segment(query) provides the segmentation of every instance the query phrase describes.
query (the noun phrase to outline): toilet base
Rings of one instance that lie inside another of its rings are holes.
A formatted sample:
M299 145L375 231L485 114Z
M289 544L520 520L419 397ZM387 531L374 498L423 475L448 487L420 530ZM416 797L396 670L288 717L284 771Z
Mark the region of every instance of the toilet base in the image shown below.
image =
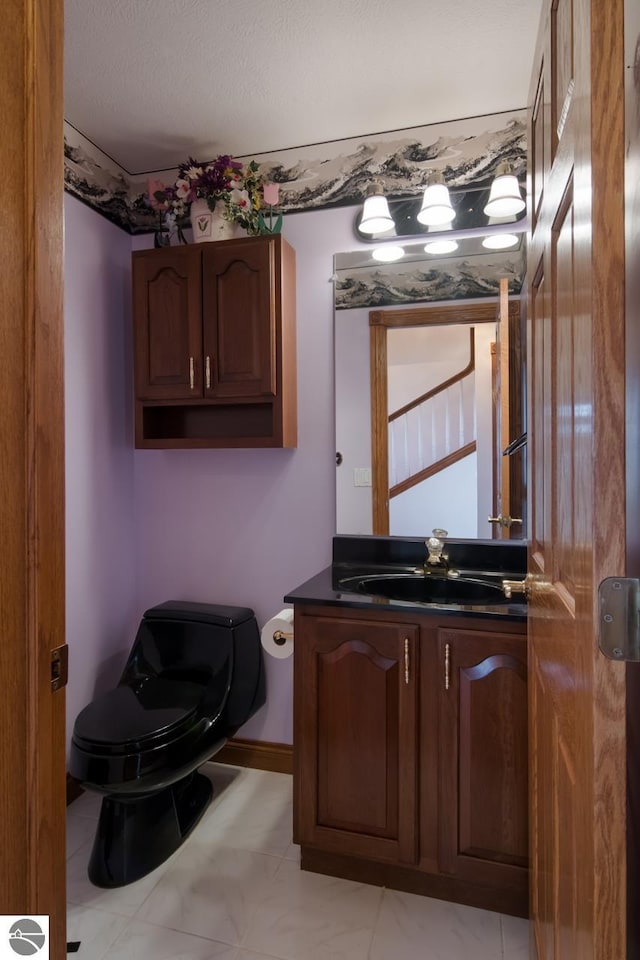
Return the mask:
M123 798L106 796L103 800L97 831L88 867L89 880L96 886L109 888L124 886L148 874L160 865L181 845L200 819L212 798L213 790L210 780L197 771L156 793Z

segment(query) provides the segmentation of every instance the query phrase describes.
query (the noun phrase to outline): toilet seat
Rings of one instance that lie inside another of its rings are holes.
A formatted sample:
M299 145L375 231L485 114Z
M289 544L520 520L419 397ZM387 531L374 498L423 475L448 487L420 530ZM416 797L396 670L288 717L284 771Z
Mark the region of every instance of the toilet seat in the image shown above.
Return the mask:
M152 677L146 679L136 686L121 685L97 698L82 711L76 720L73 737L78 746L104 752L122 751L127 752L143 745L147 748L163 745L169 739L178 738L184 729L188 729L202 697L202 687L195 683Z

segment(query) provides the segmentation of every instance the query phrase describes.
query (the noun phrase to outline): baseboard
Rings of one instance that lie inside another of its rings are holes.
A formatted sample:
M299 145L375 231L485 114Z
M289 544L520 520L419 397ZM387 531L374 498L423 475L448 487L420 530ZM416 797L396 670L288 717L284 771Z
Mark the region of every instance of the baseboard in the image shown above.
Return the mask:
M79 781L74 778L67 771L66 782L66 804L67 806L80 796L85 792Z
M287 744L239 739L230 740L212 759L213 761L232 765L289 774L293 774L293 745Z

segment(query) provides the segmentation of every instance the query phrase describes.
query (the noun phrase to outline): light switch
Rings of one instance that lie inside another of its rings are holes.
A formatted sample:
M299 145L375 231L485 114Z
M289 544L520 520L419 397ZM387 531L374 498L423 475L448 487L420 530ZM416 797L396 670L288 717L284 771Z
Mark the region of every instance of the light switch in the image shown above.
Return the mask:
M372 482L371 479L371 467L363 467L361 468L354 468L353 473L353 483L355 487L370 487Z

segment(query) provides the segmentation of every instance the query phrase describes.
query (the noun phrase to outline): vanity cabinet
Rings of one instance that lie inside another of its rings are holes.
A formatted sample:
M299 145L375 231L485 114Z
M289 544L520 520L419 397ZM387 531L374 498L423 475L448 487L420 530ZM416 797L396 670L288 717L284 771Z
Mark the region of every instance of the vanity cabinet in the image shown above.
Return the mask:
M343 852L346 848L355 855L414 864L417 858L416 800L417 786L417 690L416 655L420 635L417 625L314 615L304 617L304 640L296 649L296 669L305 692L300 698L298 719L299 829L301 841L330 851Z
M384 613L300 604L295 607L294 689L294 826L303 868L525 916L528 911L527 822L527 705L525 624L448 616Z
M278 235L142 251L133 254L133 296L137 447L221 447L296 446L295 281L295 251Z
M528 864L527 769L527 676L526 643L522 636L479 630L438 628L438 658L442 666L443 682L439 684L439 734L440 738L438 860L440 870L469 882L501 887L517 886Z

